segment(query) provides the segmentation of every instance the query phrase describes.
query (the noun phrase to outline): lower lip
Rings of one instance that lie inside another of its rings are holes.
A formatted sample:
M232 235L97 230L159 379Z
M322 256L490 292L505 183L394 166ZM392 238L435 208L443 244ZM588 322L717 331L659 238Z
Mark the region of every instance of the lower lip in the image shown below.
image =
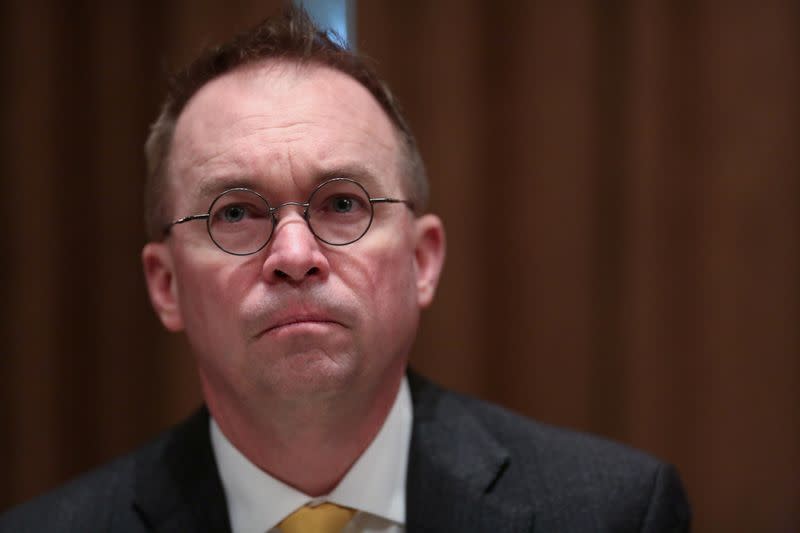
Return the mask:
M299 321L274 327L264 332L264 336L270 336L321 333L328 332L331 328L339 325L338 323L327 321Z

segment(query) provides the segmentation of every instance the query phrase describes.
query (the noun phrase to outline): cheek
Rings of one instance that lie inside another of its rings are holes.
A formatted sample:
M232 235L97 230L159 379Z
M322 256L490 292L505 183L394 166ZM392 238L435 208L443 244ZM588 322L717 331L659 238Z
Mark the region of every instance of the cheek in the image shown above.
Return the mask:
M405 330L410 323L415 323L419 311L416 304L416 280L412 253L404 248L400 248L390 251L384 250L380 253L364 254L358 265L358 271L351 270L351 274L356 275L360 302L365 311L365 320L370 321L378 334L396 334L398 329Z
M232 342L239 330L235 320L239 313L239 306L243 297L242 291L251 275L248 269L238 265L216 261L212 258L204 261L180 261L176 266L176 272L180 303L185 325L190 342L201 352L204 345L211 349L221 339Z

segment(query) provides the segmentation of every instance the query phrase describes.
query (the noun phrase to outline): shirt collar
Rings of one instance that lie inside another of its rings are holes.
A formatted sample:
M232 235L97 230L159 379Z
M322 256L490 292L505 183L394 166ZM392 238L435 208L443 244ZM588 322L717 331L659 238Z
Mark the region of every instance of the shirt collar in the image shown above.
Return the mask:
M233 533L262 533L274 527L284 518L302 505L327 501L366 512L399 524L405 524L405 484L412 423L412 403L407 381L404 377L393 405L376 437L329 495L313 498L280 481L260 469L246 458L226 437L212 418L210 422L211 441L227 500Z

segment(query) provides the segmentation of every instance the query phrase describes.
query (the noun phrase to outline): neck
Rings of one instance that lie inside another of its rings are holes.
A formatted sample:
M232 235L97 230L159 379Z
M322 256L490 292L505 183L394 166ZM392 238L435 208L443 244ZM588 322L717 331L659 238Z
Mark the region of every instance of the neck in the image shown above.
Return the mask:
M242 403L229 401L226 397L213 394L208 386L208 381L201 376L205 396L210 412L223 433L234 446L255 465L272 476L306 494L313 497L330 493L377 435L395 401L403 374L401 371L391 382L366 393L360 391L315 401L288 403L262 400L255 409L243 408Z

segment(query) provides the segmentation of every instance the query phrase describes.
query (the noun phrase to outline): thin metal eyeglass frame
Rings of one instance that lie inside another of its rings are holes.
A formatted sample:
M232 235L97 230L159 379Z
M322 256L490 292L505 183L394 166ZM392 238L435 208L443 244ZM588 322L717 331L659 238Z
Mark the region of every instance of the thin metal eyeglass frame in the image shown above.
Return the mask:
M413 201L388 197L371 197L365 187L359 182L349 178L340 177L327 180L317 185L310 194L307 202L288 201L272 207L267 199L257 191L244 187L239 187L227 189L216 196L210 205L207 213L186 216L177 219L164 226L163 235L166 239L169 235L173 226L196 220L205 220L207 231L211 240L219 249L228 254L238 256L252 255L262 250L270 241L278 221L275 213L284 207L295 206L303 208L303 217L311 233L317 240L332 246L344 246L360 240L370 229L374 216L374 203L402 203L413 212L415 207ZM267 214L272 222L269 235L262 245L252 252L232 252L226 249L215 240L211 231L211 212L216 202L226 195L236 191L248 192L258 196L267 207ZM369 220L363 232L357 237L347 242L341 243L335 243L325 240L315 232L310 222L309 208L316 193L328 184L336 182L349 182L359 187L367 197L370 207L370 215Z

